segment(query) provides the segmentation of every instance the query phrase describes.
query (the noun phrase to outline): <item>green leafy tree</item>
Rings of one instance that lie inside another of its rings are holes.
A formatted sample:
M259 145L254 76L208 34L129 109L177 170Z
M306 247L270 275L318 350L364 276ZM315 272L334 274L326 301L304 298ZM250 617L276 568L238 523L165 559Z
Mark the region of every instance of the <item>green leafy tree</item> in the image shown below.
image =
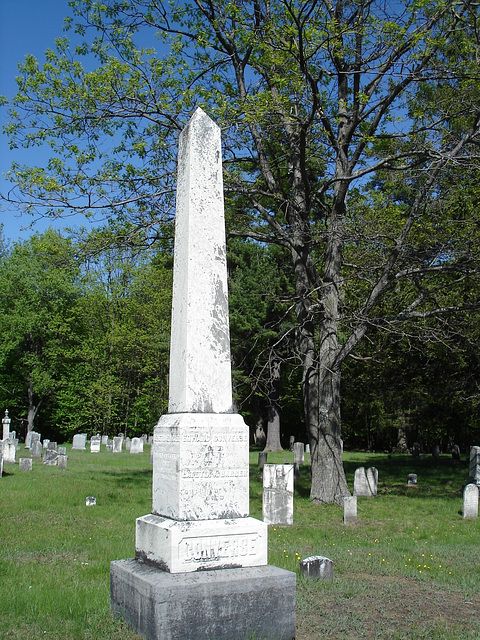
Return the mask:
M223 129L229 232L286 248L293 272L298 354L301 358L304 410L311 448L312 470L311 499L323 502L340 502L348 492L343 469L340 406L342 365L374 327L434 318L452 311L434 293L439 290L456 292L455 311L475 308L478 298L462 299L462 275L475 279L479 265L476 245L461 249L454 240L459 229L466 229L436 198L452 175L460 169L476 176L480 113L478 95L478 4L470 0L430 2L411 0L390 4L373 0L246 1L196 0L190 3L149 0L74 1L76 35L82 42L72 51L66 38L59 40L42 69L32 56L23 64L9 131L12 145L50 144L51 160L45 168L14 166L11 173L18 199L30 211L80 210L92 216L98 211L147 230L151 239L161 235L161 223L171 218L176 136L195 105L202 105ZM409 196L389 202L389 193L380 193L366 184L372 175L381 175L390 192L405 182ZM136 46L135 42L153 42L152 32L158 34L160 55L153 49ZM381 318L386 308L395 315ZM422 255L422 240L429 246Z
M72 340L75 329L73 310L80 294L78 281L79 275L70 241L50 229L41 235L34 235L27 241L15 245L2 259L0 266L0 297L4 306L0 317L0 340L1 384L4 402L13 407L12 417L21 421L27 431L34 429L34 421L40 410L61 387L64 372L67 366L65 351Z

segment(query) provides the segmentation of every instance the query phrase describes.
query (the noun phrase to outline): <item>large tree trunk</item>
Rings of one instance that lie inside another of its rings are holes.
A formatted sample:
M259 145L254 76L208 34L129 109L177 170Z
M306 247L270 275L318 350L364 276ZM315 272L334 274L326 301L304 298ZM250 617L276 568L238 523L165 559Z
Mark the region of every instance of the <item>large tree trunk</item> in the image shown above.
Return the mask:
M40 400L36 406L34 403L34 395L33 384L31 380L29 380L28 385L28 402L27 425L27 433L33 430L34 424L34 420L36 416L42 401Z
M266 444L264 450L266 452L282 451L280 433L280 407L279 403L280 393L280 368L281 364L279 360L274 358L270 364L270 387L268 413L267 436Z

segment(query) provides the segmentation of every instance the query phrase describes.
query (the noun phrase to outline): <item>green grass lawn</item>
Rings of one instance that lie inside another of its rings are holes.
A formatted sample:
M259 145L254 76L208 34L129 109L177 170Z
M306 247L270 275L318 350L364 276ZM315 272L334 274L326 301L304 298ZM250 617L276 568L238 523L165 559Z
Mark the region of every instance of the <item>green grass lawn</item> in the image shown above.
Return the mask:
M375 466L379 471L379 490L376 499L358 498L358 522L343 526L342 508L334 505L312 505L309 500L309 468L303 467L295 489L294 525L269 527L269 563L297 572L300 560L311 555L325 555L333 560L336 574L333 582L306 581L298 575L297 602L297 640L326 639L480 639L480 521L462 519L462 488L469 474L466 459L456 465L447 457L414 460L410 457L346 452L345 467L349 484L352 490L354 470L359 466ZM140 455L71 451L68 446L68 468L64 472L34 459L33 472L20 472L17 465L5 464L0 486L0 638L21 639L133 640L140 637L109 614L109 561L134 556L135 518L151 512L151 469L148 446ZM262 488L257 466L258 452L251 452L251 515L260 519ZM269 454L268 462L293 462L293 454ZM406 486L407 473L418 473L418 486ZM86 496L96 496L97 506L85 506Z

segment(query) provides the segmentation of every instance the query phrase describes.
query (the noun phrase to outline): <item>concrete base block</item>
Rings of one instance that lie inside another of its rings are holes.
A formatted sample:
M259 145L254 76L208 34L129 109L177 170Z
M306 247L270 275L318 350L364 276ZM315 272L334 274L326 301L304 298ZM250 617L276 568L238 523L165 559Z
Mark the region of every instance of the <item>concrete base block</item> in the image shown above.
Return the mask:
M291 640L295 637L295 611L296 574L273 566L226 569L179 574L168 573L134 559L112 561L110 570L111 582L111 612L122 617L139 633L150 640Z

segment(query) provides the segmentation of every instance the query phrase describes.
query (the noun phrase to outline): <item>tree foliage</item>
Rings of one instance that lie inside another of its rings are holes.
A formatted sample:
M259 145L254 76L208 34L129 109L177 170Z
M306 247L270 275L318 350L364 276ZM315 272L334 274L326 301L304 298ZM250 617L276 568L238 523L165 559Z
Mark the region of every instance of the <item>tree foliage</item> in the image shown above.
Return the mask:
M366 336L373 331L392 331L413 321L437 338L443 326L433 319L478 308L478 218L473 207L459 208L460 198L453 187L458 179L474 184L478 174L479 110L478 4L470 0L406 0L391 4L376 0L253 1L195 0L190 3L150 0L72 1L75 17L69 25L81 43L72 48L66 38L60 39L42 67L30 56L23 65L9 131L12 145L50 145L52 156L47 168L13 166L17 200L30 210L98 212L141 227L151 240L162 235L162 223L171 219L176 137L195 105L201 105L223 128L229 233L284 247L293 272L297 347L302 367L304 411L312 453L312 500L339 503L348 491L341 461L341 372L345 361L360 352Z

